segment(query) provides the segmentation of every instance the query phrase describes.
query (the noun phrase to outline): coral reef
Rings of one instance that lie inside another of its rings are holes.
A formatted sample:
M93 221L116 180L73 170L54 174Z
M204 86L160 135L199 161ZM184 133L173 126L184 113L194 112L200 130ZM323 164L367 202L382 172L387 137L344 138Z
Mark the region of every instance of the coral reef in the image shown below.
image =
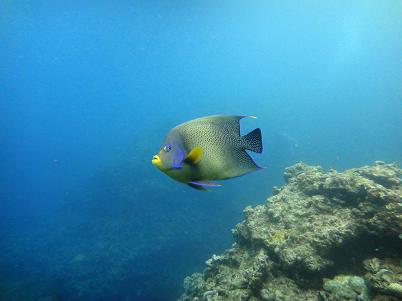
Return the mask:
M274 187L273 194L264 205L244 209L245 220L232 230L235 242L232 247L219 256L214 255L207 262L203 274L196 273L184 279L184 292L179 301L261 300L268 301L305 300L402 300L402 269L401 265L402 243L402 193L401 170L397 164L388 164L378 161L371 165L339 172L332 169L324 173L321 167L307 165L300 163L286 169L284 173L286 183L282 188Z
M324 283L323 287L326 292L321 292L321 296L322 296L324 300L334 300L332 301L341 300L359 300L364 301L369 300L369 291L365 281L362 277L354 276L343 275L339 275L332 279L324 279Z

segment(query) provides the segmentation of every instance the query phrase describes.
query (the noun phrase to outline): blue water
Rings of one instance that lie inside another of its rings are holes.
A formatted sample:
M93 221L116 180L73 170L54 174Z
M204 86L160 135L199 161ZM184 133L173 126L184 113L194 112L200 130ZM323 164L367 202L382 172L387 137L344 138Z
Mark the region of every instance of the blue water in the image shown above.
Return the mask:
M202 271L205 260L229 247L232 242L230 230L241 219L244 206L263 203L274 185L282 185L283 168L299 161L340 169L369 164L376 160L402 161L402 1L358 1L139 1L0 1L0 268L0 300L174 300L180 295L183 277L197 271ZM257 115L258 119L241 121L244 134L256 127L263 129L264 154L252 156L265 170L228 181L212 193L203 193L174 182L152 166L150 161L169 129L182 122L198 117L213 114Z

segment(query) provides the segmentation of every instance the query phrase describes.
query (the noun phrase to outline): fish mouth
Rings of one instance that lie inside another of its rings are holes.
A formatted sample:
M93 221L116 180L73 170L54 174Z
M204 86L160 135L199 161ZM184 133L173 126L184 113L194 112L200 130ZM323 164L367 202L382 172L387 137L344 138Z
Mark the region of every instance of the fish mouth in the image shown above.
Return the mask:
M161 165L161 160L159 156L158 155L154 155L151 161L151 162L154 166L158 166L157 167Z

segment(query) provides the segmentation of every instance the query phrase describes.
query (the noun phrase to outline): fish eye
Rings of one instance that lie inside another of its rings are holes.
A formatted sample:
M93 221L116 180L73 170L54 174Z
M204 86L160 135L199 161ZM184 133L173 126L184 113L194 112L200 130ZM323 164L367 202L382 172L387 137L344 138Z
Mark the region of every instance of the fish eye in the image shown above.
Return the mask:
M168 152L172 149L171 145L167 144L168 145L165 145L163 149L164 149L164 151Z

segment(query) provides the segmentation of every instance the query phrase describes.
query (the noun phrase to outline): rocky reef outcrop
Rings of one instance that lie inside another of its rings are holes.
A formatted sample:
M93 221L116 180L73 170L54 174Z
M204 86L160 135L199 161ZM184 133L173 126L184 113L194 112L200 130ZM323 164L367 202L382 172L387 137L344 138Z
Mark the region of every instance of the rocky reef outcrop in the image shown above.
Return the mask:
M203 274L197 273L184 279L184 292L179 301L222 301L226 300L251 301L336 300L402 300L402 193L401 170L397 164L386 164L378 160L374 165L338 172L332 169L325 172L319 166L310 166L300 163L286 169L284 175L286 184L281 187L274 187L272 195L265 204L244 209L245 220L233 229L234 244L221 255L213 255L207 262Z

